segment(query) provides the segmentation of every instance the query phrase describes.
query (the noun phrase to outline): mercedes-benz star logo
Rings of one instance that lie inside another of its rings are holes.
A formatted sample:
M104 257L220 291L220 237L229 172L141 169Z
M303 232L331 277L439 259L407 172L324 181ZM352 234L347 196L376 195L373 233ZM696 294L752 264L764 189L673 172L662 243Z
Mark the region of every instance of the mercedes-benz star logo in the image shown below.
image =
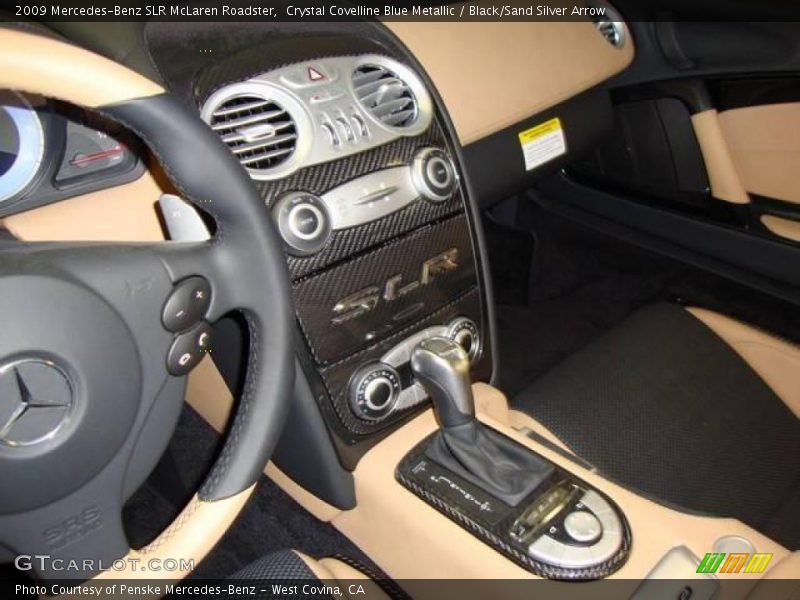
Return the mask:
M73 404L73 390L66 373L50 361L39 359L20 359L0 366L0 446L32 446L54 437L63 426L68 422Z

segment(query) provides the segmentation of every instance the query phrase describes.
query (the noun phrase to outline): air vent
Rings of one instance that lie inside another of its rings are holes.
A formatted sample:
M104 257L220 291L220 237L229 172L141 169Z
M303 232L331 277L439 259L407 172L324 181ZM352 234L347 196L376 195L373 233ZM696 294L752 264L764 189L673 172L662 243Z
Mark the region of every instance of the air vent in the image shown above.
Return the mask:
M622 18L618 11L606 3L601 1L590 2L591 8L601 14L593 14L591 18L596 29L610 44L617 48L621 48L625 42L625 26Z
M285 108L276 102L267 98L253 95L243 95L229 98L213 109L208 120L212 129L219 134L222 140L231 150L243 166L252 172L271 171L286 162L293 154L297 146L298 132L295 122Z
M412 126L417 120L419 116L419 107L417 99L409 83L402 79L392 70L382 65L369 63L358 66L353 72L352 81L356 97L365 109L378 121L389 127L398 128L404 128Z
M614 47L622 47L623 35L621 29L621 24L617 22L609 20L604 17L595 20L595 27Z

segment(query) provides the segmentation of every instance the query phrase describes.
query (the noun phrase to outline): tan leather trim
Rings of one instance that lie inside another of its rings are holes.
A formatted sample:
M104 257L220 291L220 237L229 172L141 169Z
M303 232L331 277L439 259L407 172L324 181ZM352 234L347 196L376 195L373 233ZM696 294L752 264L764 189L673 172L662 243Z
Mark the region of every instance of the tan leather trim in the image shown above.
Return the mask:
M223 433L233 410L234 399L222 376L216 367L211 357L205 357L191 373L188 377L185 398L186 402L196 411L219 433Z
M224 380L210 357L205 357L188 377L185 399L217 432L224 432L233 409L234 399ZM342 511L310 493L291 479L270 461L263 472L300 505L318 519L326 522L330 521Z
M701 321L737 352L786 404L799 419L800 417L800 347L772 336L726 316L702 308L689 307L688 311Z
M765 227L773 233L787 239L800 242L800 222L782 218L771 215L762 215L760 220Z
M162 241L164 236L155 206L159 197L165 190L149 169L138 180L111 188L75 197L5 218L2 222L9 231L22 240L31 241L102 241L139 242Z
M355 471L357 508L341 513L332 523L352 540L395 579L438 578L526 578L532 575L507 560L406 490L394 478L395 466L409 450L438 426L430 409L383 440L364 456ZM488 415L478 414L482 421L572 472L603 491L618 503L630 521L634 539L633 549L627 564L613 577L635 579L644 577L667 551L676 545L685 544L695 555L702 556L712 549L715 541L723 535L738 534L750 540L760 552L773 552L777 561L787 555L787 550L736 520L699 517L678 512L654 503L570 462Z
M196 566L225 534L248 500L255 488L255 485L233 496L214 502L205 502L195 496L168 529L150 544L139 550L130 550L125 558L139 561L140 566L155 558L162 563L167 560L193 559ZM189 574L190 569L176 570L143 570L130 567L124 570L111 570L98 574L94 579L181 579Z
M749 203L750 199L742 183L726 139L721 128L719 115L715 108L691 115L691 119L696 137L704 160L713 196L732 203L743 204Z
M783 103L726 110L720 113L719 118L721 127L744 186L749 192L794 203L800 203L800 138L797 134L800 129L800 103Z
M571 97L609 78L629 65L635 55L630 33L624 47L617 49L608 44L589 22L416 22L394 21L383 23L400 38L423 66L435 84L449 112L461 143L465 145L512 125Z
M94 107L123 102L132 99L157 95L165 92L162 87L130 69L97 54L70 44L46 37L9 29L0 29L0 88L40 94L88 107Z
M800 551L796 551L777 561L773 560L765 574L765 579L800 579ZM800 597L799 593L796 597Z
M315 517L321 521L327 522L331 521L342 512L340 509L327 503L311 493L297 483L284 473L274 464L274 463L269 462L265 468L264 473L296 502Z

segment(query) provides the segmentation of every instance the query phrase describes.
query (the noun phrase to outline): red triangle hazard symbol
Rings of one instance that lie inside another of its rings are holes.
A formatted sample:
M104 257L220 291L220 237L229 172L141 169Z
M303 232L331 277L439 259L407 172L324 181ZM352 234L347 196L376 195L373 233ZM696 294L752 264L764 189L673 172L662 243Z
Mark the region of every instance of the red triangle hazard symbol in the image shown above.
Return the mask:
M324 75L313 67L308 67L308 76L311 81L318 81L324 79L325 77Z

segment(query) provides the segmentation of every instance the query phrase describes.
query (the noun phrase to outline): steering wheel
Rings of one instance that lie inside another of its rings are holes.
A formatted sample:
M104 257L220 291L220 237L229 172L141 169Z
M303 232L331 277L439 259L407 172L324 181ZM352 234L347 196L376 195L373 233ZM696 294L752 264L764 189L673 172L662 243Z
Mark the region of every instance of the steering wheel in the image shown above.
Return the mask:
M32 561L38 577L182 577L213 547L243 507L268 460L284 424L293 388L293 314L285 258L265 208L246 172L198 115L150 80L106 58L61 41L16 30L0 29L0 88L42 95L89 107L125 125L146 142L182 195L214 218L217 232L211 241L199 243L115 244L2 242L0 248L0 546L12 555L50 555L49 561ZM249 326L249 358L243 391L219 455L204 483L176 521L149 545L137 551L129 549L121 519L122 506L156 464L174 430L183 401L187 370L207 343L208 324L234 309L243 313ZM189 312L170 311L167 299L171 298ZM85 572L63 570L73 559ZM179 314L192 319L181 324Z

